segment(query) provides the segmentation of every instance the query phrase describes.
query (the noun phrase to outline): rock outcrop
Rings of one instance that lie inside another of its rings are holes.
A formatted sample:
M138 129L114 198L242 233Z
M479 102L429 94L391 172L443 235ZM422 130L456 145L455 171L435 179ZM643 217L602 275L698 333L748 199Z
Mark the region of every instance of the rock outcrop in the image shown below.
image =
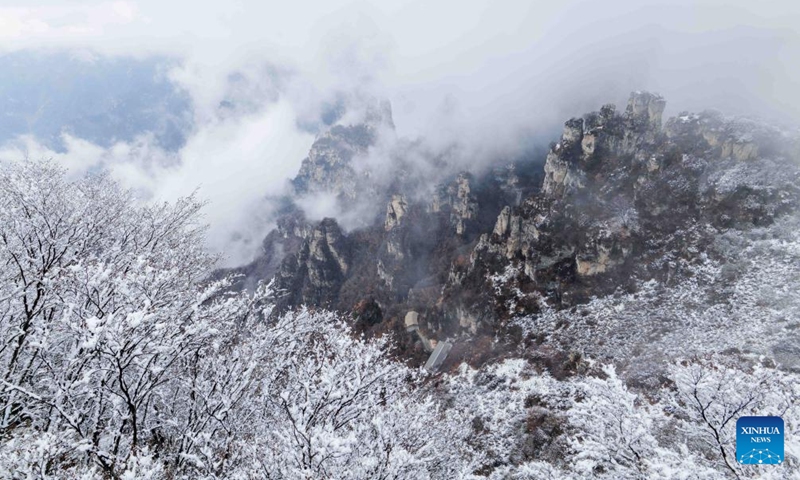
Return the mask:
M276 289L285 295L281 298L281 303L296 305L303 304L329 307L335 304L340 289L348 273L350 265L351 247L347 239L334 219L324 219L311 230L296 253L285 258L276 276Z
M408 208L408 204L403 195L393 195L387 207L386 216L384 227L387 232L398 226L405 215Z
M446 212L449 216L449 220L454 230L456 235L465 235L470 222L476 218L478 213L478 204L472 190L471 184L475 181L470 173L460 173L453 182L439 187L434 194L432 201L429 208L430 212Z
M623 115L609 104L600 110L566 122L559 142L553 144L546 158L541 192L518 205L501 208L492 231L481 236L465 264L454 266L444 291L455 317L464 318L464 309L474 312L484 329L492 331L509 315L536 311L542 300L563 308L629 285L631 278L667 278L674 273L660 259L665 257L697 254L709 240L706 232L718 228L746 228L770 222L776 216L794 209L798 201L798 166L775 129L742 120L731 120L714 113L686 114L662 123L665 102L660 96L645 92L634 92Z
M381 131L387 129L394 130L390 103L386 102L377 102L366 109L364 122L353 125L335 125L317 136L307 156L303 161L299 172L293 181L295 191L298 196L316 193L328 193L345 200L355 200L363 190L366 172L357 171L353 165L353 159L359 155L365 155L370 147L374 145Z

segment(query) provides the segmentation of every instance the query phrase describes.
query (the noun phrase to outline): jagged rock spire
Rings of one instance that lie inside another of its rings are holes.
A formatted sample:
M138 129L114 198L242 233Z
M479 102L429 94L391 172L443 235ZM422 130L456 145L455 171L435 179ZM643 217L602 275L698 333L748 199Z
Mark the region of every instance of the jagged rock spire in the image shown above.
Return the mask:
M631 93L626 110L626 117L634 128L658 131L661 129L662 121L662 117L666 104L664 98L657 94L644 91L636 91Z
M364 124L375 127L387 127L394 130L395 126L393 122L392 107L390 101L386 99L371 101L367 106L364 120Z

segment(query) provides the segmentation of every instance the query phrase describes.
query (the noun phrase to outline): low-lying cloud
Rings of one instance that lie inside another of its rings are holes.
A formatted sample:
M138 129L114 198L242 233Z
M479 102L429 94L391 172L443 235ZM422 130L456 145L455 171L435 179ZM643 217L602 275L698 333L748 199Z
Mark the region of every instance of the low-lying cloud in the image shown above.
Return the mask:
M387 97L392 103L399 138L423 138L426 149L459 152L452 161L481 166L497 158L514 158L533 142L550 140L564 119L609 102L622 103L632 89L650 89L667 96L669 113L715 108L734 114L753 114L796 124L800 118L800 93L793 80L800 76L800 35L800 5L790 0L765 3L737 0L721 3L714 0L567 2L489 1L387 1L374 4L341 0L292 2L280 5L244 0L221 3L149 0L75 3L67 0L36 0L0 9L0 48L10 51L49 51L88 52L92 55L147 57L157 55L178 60L166 73L177 88L191 98L193 125L181 150L167 153L152 144L153 132L144 132L136 139L101 148L76 138L65 137L68 152L37 151L36 138L22 136L3 149L3 156L35 153L57 157L76 168L106 164L120 180L157 198L186 194L197 189L210 200L213 248L227 250L232 262L242 261L256 245L266 220L256 221L262 199L285 188L285 179L294 175L318 128L323 128L332 109L349 107L342 99Z
M154 142L151 134L144 134L130 142L119 142L107 148L64 134L63 138L64 152L54 151L27 134L0 148L0 159L54 158L77 175L102 168L125 187L134 189L144 201L168 201L195 193L209 202L204 211L206 220L210 223L209 248L225 254L224 264L235 265L248 261L257 251L264 235L270 227L269 199L288 193L286 179L294 175L313 140L313 136L294 127L295 114L288 102L278 101L264 110L229 118L220 118L199 126L179 151L165 151Z

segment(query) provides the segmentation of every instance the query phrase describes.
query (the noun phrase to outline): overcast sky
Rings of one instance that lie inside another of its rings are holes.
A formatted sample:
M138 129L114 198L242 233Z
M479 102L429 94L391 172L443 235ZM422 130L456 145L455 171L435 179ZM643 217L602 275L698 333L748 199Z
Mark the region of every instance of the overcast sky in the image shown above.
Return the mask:
M0 0L0 52L48 50L70 55L90 64L101 56L167 57L176 60L160 73L191 99L192 119L184 147L177 151L164 150L151 131L109 147L78 138L67 138L67 152L54 152L30 135L0 149L0 155L34 154L56 156L76 169L99 164L108 165L128 185L168 199L199 188L212 203L208 210L216 246L240 261L228 235L248 222L253 206L264 194L280 192L286 178L294 174L313 140L313 128L325 107L344 95L389 97L400 136L424 136L433 146L461 142L476 159L516 154L531 133L550 131L566 119L609 102L622 103L633 89L655 90L667 98L669 112L715 108L734 114L753 114L791 123L800 118L800 61L800 2L736 0L606 1L392 1L358 2L335 0L278 2L242 0L214 1L146 0L140 1ZM234 106L222 112L219 104L225 100ZM264 232L245 233L251 241Z

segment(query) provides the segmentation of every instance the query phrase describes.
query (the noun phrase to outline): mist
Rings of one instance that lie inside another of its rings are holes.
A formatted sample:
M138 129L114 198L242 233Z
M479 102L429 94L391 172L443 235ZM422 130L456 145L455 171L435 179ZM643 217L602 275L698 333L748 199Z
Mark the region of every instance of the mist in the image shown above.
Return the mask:
M717 109L729 114L759 116L774 122L796 125L800 119L800 93L793 81L800 76L800 32L800 5L791 1L756 3L747 1L565 2L397 2L303 1L280 5L244 0L211 5L185 1L91 2L37 0L0 7L0 52L77 56L90 65L98 58L142 59L165 58L163 74L178 93L189 98L191 120L179 149L160 144L157 131L143 127L138 133L106 145L64 132L62 149L54 149L29 132L15 132L15 138L0 147L0 158L5 160L28 156L53 156L77 173L105 167L123 184L140 192L145 201L168 200L194 192L208 200L207 219L211 225L210 248L227 254L227 264L243 263L252 256L270 225L269 198L284 194L317 133L328 126L331 108L343 109L342 121L356 117L368 98L391 100L397 140L386 141L363 162L378 175L399 141L420 142L427 153L456 152L447 156L454 168L480 168L522 155L533 146L554 140L564 120L612 102L621 107L631 90L654 90L668 99L667 116L686 110ZM327 202L305 205L311 217L335 213Z

